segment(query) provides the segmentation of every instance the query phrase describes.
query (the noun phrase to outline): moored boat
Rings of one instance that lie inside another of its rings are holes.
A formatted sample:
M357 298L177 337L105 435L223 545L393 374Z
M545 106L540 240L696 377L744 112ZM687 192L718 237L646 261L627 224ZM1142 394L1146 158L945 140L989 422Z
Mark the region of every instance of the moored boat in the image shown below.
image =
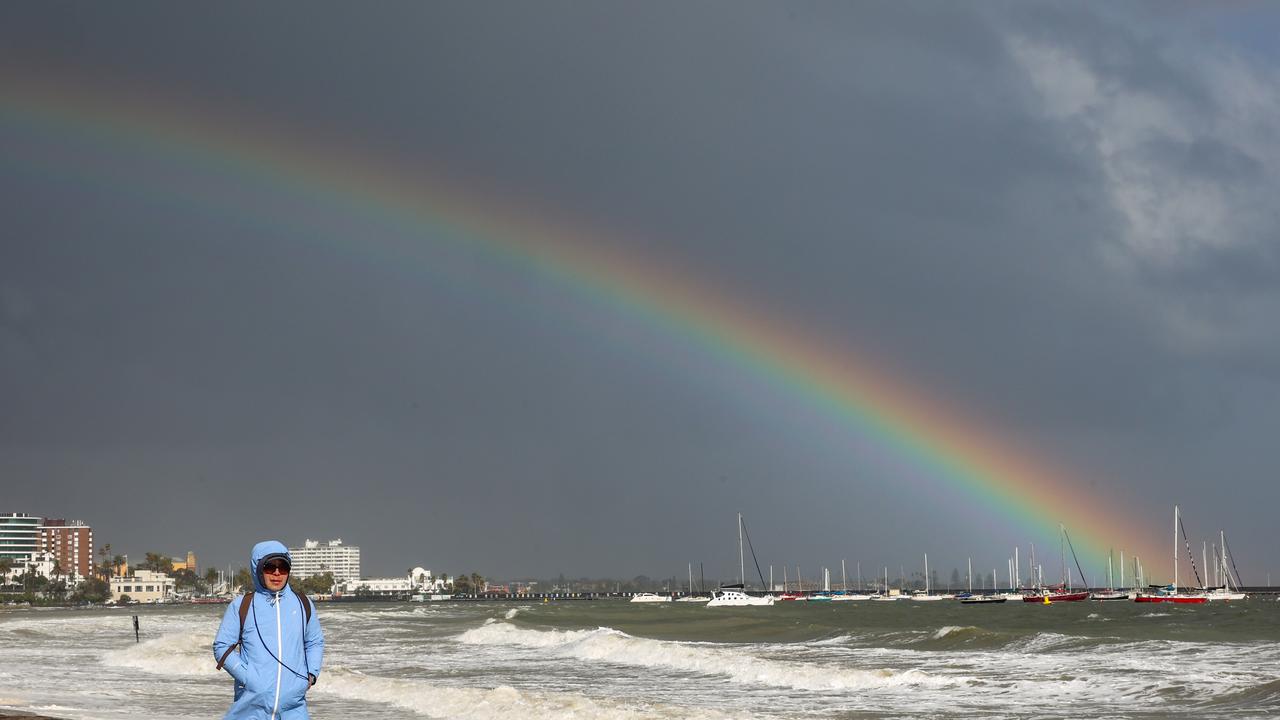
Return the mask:
M1007 598L1002 594L996 594L992 595L970 595L959 600L962 604L995 604L1007 602Z
M1044 587L1022 594L1023 602L1038 603L1071 602L1088 600L1089 596L1088 591L1076 591L1060 586Z
M745 567L743 539L746 532L742 514L738 512L739 553L740 557L740 583L731 585L723 585L712 592L710 600L706 603L706 607L772 606L775 598L771 595L755 596L747 594L745 590ZM757 561L752 550L753 562ZM764 584L762 576L760 584Z
M711 599L707 602L706 607L730 607L753 606L771 606L775 603L772 596L758 596L748 595L740 585L722 587L713 591Z
M1174 512L1173 567L1173 582L1169 585L1161 587L1151 587L1152 592L1139 591L1133 601L1140 603L1165 603L1188 604L1202 604L1208 601L1208 596L1201 592L1179 591L1178 582L1178 564L1179 556L1178 547L1179 531L1181 527L1179 506L1175 504ZM1191 559L1194 572L1194 558ZM1190 549L1188 545L1188 554Z

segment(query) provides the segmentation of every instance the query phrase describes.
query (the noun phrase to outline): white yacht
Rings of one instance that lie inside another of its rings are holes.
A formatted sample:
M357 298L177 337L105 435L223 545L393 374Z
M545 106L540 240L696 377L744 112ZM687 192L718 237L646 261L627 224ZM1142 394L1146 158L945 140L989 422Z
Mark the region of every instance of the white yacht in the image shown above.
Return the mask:
M713 592L711 599L707 603L707 607L769 606L774 605L774 597L769 595L761 596L748 595L741 587L730 587L720 587Z
M669 596L660 595L646 592L647 593L640 593L631 597L630 602L635 603L650 603L671 602L672 598Z
M732 585L723 585L712 592L711 598L704 607L764 606L773 606L775 599L772 595L756 596L748 595L745 591L745 564L743 552L743 543L744 525L741 513L738 513L739 548L740 560L740 583Z

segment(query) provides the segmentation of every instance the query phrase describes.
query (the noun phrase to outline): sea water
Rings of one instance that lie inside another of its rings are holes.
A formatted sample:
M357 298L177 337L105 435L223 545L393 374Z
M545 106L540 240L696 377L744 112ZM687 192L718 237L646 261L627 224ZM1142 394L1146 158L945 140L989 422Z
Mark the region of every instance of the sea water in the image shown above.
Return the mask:
M1260 718L1280 715L1280 602L1255 600L1180 607L1126 602L980 605L940 602L781 603L772 607L714 608L682 603L635 604L614 600L553 602L321 603L316 606L326 634L325 666L308 702L314 718L887 718L891 717L1080 718ZM210 644L226 606L137 606L120 609L0 609L0 707L75 719L219 717L230 702L233 681L215 668ZM135 641L133 615L139 616L140 637Z

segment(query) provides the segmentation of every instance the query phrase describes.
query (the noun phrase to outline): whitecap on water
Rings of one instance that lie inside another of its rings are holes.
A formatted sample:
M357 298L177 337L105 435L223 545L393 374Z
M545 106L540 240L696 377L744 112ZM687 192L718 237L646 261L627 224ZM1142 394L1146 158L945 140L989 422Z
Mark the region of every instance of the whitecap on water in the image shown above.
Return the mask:
M632 704L625 706L606 699L595 699L579 693L530 692L503 685L491 688L449 687L414 679L378 677L339 669L326 674L325 681L312 692L355 700L382 703L433 718L468 718L537 720L541 718L586 718L610 720L643 720L647 718L677 717L704 720L727 720L729 716L713 711L656 705L646 708L637 708Z
M918 670L863 669L770 659L752 654L752 646L727 646L722 644L666 641L640 638L609 628L570 631L525 629L498 622L487 622L481 626L464 632L458 639L462 644L483 645L511 645L552 650L561 656L580 660L695 674L725 676L734 683L819 691L920 686L935 688L962 685L962 680L937 676Z
M107 666L132 668L160 675L172 676L177 675L206 676L220 674L212 657L211 637L207 634L183 633L167 635L104 653L101 661Z

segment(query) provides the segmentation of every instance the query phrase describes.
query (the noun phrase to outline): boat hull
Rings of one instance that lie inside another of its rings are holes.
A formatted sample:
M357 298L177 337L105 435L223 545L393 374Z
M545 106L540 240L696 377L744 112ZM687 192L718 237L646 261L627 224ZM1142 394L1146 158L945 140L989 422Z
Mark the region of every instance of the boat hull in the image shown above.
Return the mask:
M1208 602L1208 597L1201 595L1192 596L1182 595L1172 595L1168 596L1152 595L1139 595L1135 598L1135 602L1142 603L1165 603L1188 604L1203 604Z
M1024 595L1022 598L1024 602L1033 603L1044 603L1047 599L1050 603L1055 602L1074 602L1087 600L1089 596L1089 592L1073 592L1071 593L1058 593L1042 594Z

